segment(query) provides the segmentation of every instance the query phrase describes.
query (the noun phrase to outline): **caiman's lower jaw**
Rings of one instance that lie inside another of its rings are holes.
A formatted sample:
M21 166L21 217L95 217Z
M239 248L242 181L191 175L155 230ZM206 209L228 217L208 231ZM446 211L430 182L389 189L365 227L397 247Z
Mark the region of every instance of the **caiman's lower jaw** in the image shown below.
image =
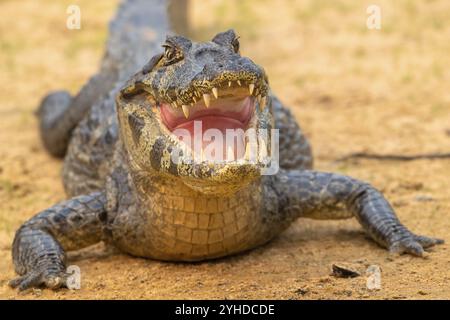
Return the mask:
M197 145L202 155L205 153L210 156L201 160L236 160L245 157L246 149L246 139L243 133L248 129L256 125L256 115L257 109L263 110L266 103L266 97L254 96L254 88L234 87L214 88L211 94L203 94L203 98L189 105L183 105L179 106L173 103L160 103L161 121L174 137L186 144L196 153L195 140L201 139ZM227 140L227 134L234 134L237 138L231 142ZM216 137L220 132L222 137L220 139Z

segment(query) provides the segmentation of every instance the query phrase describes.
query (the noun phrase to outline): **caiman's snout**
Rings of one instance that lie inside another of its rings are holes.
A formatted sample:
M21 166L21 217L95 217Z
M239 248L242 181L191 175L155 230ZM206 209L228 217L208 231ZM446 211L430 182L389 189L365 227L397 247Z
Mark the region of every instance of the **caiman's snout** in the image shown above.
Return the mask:
M265 74L264 69L256 64L250 59L246 57L241 57L237 53L226 59L220 56L218 58L214 58L211 62L205 64L200 72L195 76L194 80L200 80L205 78L211 81L217 78L223 77L238 80L250 79L256 82L261 81L267 82L267 78Z

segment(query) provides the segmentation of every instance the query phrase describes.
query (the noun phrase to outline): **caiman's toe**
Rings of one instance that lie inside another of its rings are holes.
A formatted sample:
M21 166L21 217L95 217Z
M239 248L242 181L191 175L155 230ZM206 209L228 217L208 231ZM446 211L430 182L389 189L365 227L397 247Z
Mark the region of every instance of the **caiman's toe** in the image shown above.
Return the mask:
M408 240L406 241L398 242L390 246L389 251L391 254L395 255L399 255L407 253L415 256L424 257L425 253L424 249L423 249L422 245L414 240Z
M396 255L405 254L409 254L420 257L426 257L427 255L424 249L429 248L435 245L444 243L444 240L440 239L423 236L412 235L412 236L404 238L401 240L394 242L389 248L390 253Z
M417 236L416 235L415 240L421 244L423 248L427 248L431 247L435 245L441 244L445 243L443 239L434 238L423 236Z
M26 276L21 276L19 277L18 277L10 281L9 282L9 286L13 288L16 288L25 280Z
M34 287L36 287L40 286L41 281L40 280L40 276L34 273L29 273L25 275L17 278L10 281L9 285L14 288L18 288L20 292L21 291Z

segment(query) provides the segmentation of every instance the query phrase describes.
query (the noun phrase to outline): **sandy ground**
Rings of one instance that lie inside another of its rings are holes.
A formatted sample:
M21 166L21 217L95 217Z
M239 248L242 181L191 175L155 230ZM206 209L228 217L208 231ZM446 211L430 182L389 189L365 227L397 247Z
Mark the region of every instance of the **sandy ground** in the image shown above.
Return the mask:
M333 222L300 220L270 244L246 254L216 261L196 264L176 264L133 258L123 254L108 254L101 245L77 255L71 262L82 269L82 290L31 290L21 293L7 287L7 281L15 276L10 255L11 245L15 230L32 215L64 198L60 177L61 162L47 155L38 138L36 120L33 113L41 97L49 90L67 88L74 93L98 67L106 35L106 24L114 11L116 2L108 0L94 1L0 0L0 297L9 299L222 298L347 299L450 299L450 250L448 244L434 248L427 259L402 256L394 259L368 239L354 220ZM405 224L418 233L440 237L450 241L450 161L388 162L364 161L335 164L334 160L351 152L362 151L411 154L423 152L450 151L450 54L450 4L447 0L421 1L377 1L382 10L382 30L368 30L365 25L367 1L266 1L205 1L195 0L191 8L192 36L203 41L222 30L233 26L241 36L242 52L266 68L274 91L291 107L313 144L317 169L343 173L368 181L384 192ZM363 269L371 263L382 268L382 290L367 291L365 276L349 279L338 279L330 276L331 265L336 262L354 263ZM70 31L65 28L66 6L75 2L82 7L82 30Z

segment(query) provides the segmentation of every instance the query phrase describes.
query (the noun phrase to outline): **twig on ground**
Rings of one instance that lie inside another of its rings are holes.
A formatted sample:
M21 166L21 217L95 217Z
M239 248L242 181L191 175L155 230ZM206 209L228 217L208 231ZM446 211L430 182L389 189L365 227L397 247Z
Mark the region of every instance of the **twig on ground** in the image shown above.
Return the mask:
M411 161L425 159L429 160L442 159L450 159L450 153L438 153L418 154L412 155L390 154L383 155L381 154L375 154L363 152L359 152L355 153L352 153L337 159L335 162L341 162L350 160L355 159L367 159L371 160L392 161Z

